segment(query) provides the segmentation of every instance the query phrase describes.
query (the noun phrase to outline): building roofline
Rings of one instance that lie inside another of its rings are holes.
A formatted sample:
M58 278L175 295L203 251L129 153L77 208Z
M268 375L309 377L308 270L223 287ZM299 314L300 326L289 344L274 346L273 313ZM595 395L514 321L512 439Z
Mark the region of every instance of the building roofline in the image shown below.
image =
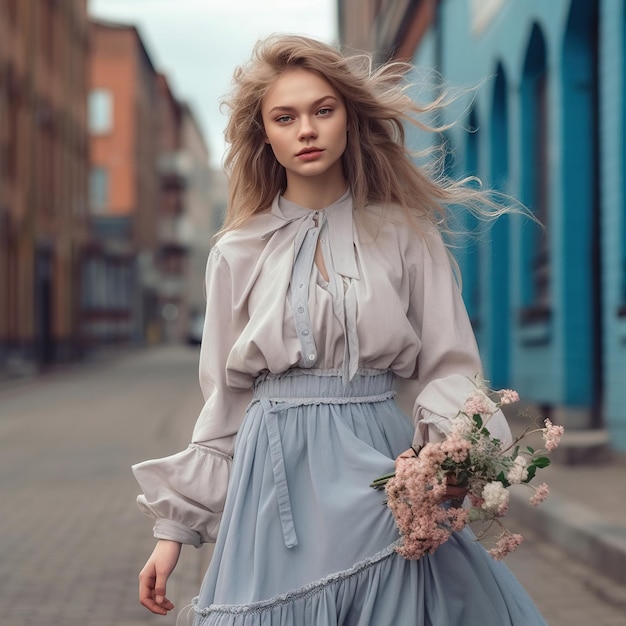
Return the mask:
M112 30L117 30L122 31L127 30L133 32L139 44L141 50L152 71L156 74L158 73L142 37L138 27L133 24L117 22L99 18L90 18L90 23L96 26Z

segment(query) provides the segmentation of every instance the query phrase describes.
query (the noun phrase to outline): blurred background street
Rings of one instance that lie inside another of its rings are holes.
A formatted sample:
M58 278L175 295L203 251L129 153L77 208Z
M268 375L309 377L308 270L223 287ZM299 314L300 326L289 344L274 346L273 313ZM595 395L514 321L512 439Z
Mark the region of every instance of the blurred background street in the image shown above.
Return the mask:
M492 387L517 389L525 403L567 430L544 475L552 492L546 504L531 510L525 495L514 494L510 516L527 541L507 560L553 626L625 624L626 603L626 189L626 0L231 0L0 0L0 623L15 626L30 624L135 626L176 621L152 617L136 602L136 575L152 548L151 521L139 514L130 464L184 448L202 402L197 380L198 345L204 316L204 269L212 238L221 226L229 189L222 169L224 115L218 110L235 66L247 60L255 41L274 32L296 32L372 53L375 64L392 58L412 62L410 95L423 104L452 88L477 85L435 118L426 114L421 121L446 127L444 132L426 133L407 127L407 145L442 156L443 175L458 179L477 175L487 187L520 199L546 227L544 231L515 215L504 216L489 228L465 211L450 211L468 235L457 238L453 250L462 271L464 298ZM187 549L170 587L180 609L196 592L211 551Z
M180 347L131 352L60 371L0 391L0 491L3 509L0 518L0 610L2 625L15 626L30 624L127 626L159 622L138 604L137 575L154 545L151 520L141 515L134 502L139 489L130 471L130 464L156 455L165 455L185 446L202 401L197 380L197 350ZM170 591L180 609L195 594L208 552L189 548L173 578Z
M183 346L134 351L106 358L1 389L0 452L0 612L2 625L51 624L61 626L134 626L175 623L175 618L152 616L137 602L137 575L153 546L150 519L141 515L134 502L138 489L129 466L140 460L175 452L185 446L202 401L197 379L197 350ZM626 608L626 591L616 584L520 527L527 539L507 562L546 615L550 626L621 626ZM168 593L181 610L197 592L211 550L206 547L199 550L186 546Z

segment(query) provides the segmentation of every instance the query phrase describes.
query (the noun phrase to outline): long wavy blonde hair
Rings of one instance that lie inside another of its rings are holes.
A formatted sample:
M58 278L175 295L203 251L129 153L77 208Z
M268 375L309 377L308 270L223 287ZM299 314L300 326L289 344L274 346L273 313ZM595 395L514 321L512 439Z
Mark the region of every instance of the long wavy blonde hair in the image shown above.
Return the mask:
M269 209L275 196L286 188L286 174L266 142L261 113L262 101L272 83L286 70L297 68L312 71L323 77L343 99L347 112L349 128L346 150L342 158L345 176L351 188L354 206L357 211L369 203L400 207L411 217L425 217L441 226L445 222L449 205L462 205L473 212L488 216L501 212L503 207L474 185L467 185L467 180L455 181L445 178L438 158L428 168L416 165L414 156L406 146L404 123L408 122L427 132L443 132L447 127L435 127L421 120L449 104L451 99L449 91L442 91L435 100L420 106L409 97L406 76L414 67L404 62L390 62L375 68L370 54L344 54L328 44L303 36L275 35L256 43L250 62L237 68L233 78L233 91L224 103L231 112L225 132L227 146L224 167L230 181L227 213L222 233L240 226L255 214Z

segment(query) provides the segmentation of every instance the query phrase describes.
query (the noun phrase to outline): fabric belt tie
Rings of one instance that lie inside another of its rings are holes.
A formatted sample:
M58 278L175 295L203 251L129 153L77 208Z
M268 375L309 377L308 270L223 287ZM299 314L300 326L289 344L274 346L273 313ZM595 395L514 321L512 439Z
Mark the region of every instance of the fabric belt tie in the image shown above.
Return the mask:
M395 391L391 390L383 393L369 396L330 398L301 398L293 400L263 397L257 398L263 410L263 417L268 437L269 449L276 494L276 498L285 546L291 548L297 546L298 542L290 499L281 438L278 423L278 414L295 407L316 404L339 404L380 402L385 401L395 396Z
M298 542L294 524L289 494L280 434L277 418L277 413L288 408L284 404L273 406L268 398L262 397L260 401L263 411L268 438L270 454L280 521L285 544L288 549L297 546Z

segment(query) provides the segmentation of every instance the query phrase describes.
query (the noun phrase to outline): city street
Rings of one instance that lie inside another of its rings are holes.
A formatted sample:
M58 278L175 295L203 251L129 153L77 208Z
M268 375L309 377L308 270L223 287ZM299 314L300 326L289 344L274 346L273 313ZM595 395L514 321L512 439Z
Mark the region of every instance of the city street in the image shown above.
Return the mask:
M174 625L177 613L166 618L151 615L137 603L137 574L152 548L151 520L141 515L134 502L138 489L130 470L131 463L177 451L186 444L202 401L197 381L198 349L183 346L126 353L60 369L44 376L19 382L1 383L0 397L0 622L7 626L45 625L64 626L138 626L154 624ZM595 573L555 549L537 542L529 534L525 543L507 561L541 609L551 626L611 626L625 623L626 597L624 590L598 578ZM210 551L186 548L167 595L182 609L196 591Z

